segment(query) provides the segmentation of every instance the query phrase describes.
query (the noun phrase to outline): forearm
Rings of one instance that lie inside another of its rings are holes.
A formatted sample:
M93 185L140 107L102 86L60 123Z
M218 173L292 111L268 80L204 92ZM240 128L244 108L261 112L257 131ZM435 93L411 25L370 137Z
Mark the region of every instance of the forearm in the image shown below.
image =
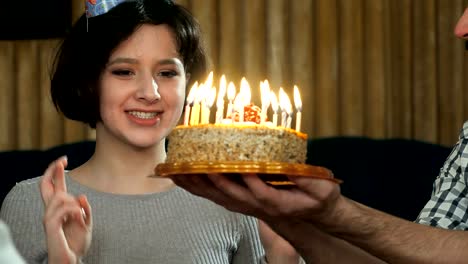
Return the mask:
M290 221L276 221L274 220L269 222L273 229L289 241L299 253L305 261L307 263L373 263L371 264L385 263L374 256L355 246L341 239L332 236L321 231L313 225L307 222L293 223Z
M343 239L390 263L458 263L465 262L468 257L468 251L465 250L468 246L468 233L461 231L446 230L423 225L404 220L373 209L344 198L339 216L333 217L336 221L324 224L323 228L333 235Z

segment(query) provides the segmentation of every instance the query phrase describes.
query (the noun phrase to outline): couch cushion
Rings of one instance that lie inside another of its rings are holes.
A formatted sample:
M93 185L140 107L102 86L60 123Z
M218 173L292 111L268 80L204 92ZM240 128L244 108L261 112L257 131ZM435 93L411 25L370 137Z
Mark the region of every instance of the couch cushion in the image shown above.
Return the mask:
M307 163L326 167L332 170L336 177L344 181L341 186L342 192L345 196L372 207L409 220L414 220L430 197L434 180L452 148L414 140L396 139L379 140L360 137L331 137L325 138L309 139ZM0 191L0 202L2 202L5 196L15 183L23 180L41 175L47 167L50 162L63 155L67 155L69 159L68 169L73 169L88 160L94 151L95 141L85 141L71 144L66 144L42 151L38 150L0 152L0 165L3 170Z
M45 170L51 162L61 156L66 155L68 156L68 165L67 169L73 169L89 159L94 151L95 142L91 141L84 141L82 142L62 145L45 150L28 150L14 151L0 152L0 164L2 169L0 191L0 204L6 195L17 182L42 175Z
M414 220L431 196L433 182L452 148L420 141L401 139L389 139L379 140L360 137L334 137L309 140L308 149L308 158L307 163L327 167L334 172L335 177L344 181L341 187L342 193L346 196L369 206L409 220Z

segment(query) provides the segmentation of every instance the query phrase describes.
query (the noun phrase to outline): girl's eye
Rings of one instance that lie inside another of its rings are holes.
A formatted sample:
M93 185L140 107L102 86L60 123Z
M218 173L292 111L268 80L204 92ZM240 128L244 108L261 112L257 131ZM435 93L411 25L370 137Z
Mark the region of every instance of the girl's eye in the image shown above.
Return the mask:
M157 74L160 76L170 78L177 76L179 74L175 71L162 71Z
M114 70L113 69L112 74L119 76L128 76L133 75L133 72L129 70Z

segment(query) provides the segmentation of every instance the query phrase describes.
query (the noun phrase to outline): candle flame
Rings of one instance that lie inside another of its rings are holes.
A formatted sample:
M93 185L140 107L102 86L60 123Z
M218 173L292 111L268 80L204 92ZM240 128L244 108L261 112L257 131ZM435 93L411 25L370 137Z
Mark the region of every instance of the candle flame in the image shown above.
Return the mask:
M286 111L287 103L286 101L287 95L285 92L282 87L280 87L279 92L279 104L282 111Z
M298 87L295 84L294 87L294 101L297 111L302 111L302 102Z
M288 114L288 115L292 116L293 112L292 105L290 100L289 97L286 97L287 100L286 101L287 105L286 103L286 110Z
M226 93L227 85L225 74L224 76L223 74L220 80L220 86L217 98L217 106L218 108L224 106L224 97Z
M208 88L206 89L211 89L211 88L213 85L213 71L211 71L208 76L206 81L205 82L205 86Z
M228 89L227 94L229 102L230 101L234 100L234 99L236 96L236 88L233 82L230 82L228 85Z
M216 96L216 87L211 87L211 89L206 91L209 92L205 98L205 103L208 108L211 108L213 106Z
M278 102L278 100L276 94L272 91L270 91L270 99L272 108L275 114L276 113L277 113L279 107Z
M238 93L235 98L233 103L236 109L240 109L240 107L244 106L242 105L243 103L242 95L239 93Z
M205 84L199 84L198 86L194 100L194 104L197 104L203 101L206 95L206 88Z
M245 105L249 105L251 100L251 91L250 86L248 82L244 76L241 80L239 95L240 94L242 98L242 103Z
M279 94L279 103L282 111L283 111L289 114L289 115L292 114L292 105L290 100L288 96L282 87L280 87Z
M271 98L270 92L270 88L268 80L263 81L265 82L260 82L261 97L261 101L262 107L266 109L270 104Z
M192 86L186 99L186 104L188 105L192 105L195 99L196 93L197 95L198 86L198 82L196 81Z

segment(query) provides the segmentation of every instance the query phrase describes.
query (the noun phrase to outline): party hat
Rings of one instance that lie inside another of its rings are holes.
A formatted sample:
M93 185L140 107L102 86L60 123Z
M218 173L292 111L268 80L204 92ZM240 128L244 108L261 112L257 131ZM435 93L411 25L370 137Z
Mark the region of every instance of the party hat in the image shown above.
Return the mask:
M107 13L109 10L123 2L129 1L133 1L131 0L85 0L86 16L88 18L98 16Z

